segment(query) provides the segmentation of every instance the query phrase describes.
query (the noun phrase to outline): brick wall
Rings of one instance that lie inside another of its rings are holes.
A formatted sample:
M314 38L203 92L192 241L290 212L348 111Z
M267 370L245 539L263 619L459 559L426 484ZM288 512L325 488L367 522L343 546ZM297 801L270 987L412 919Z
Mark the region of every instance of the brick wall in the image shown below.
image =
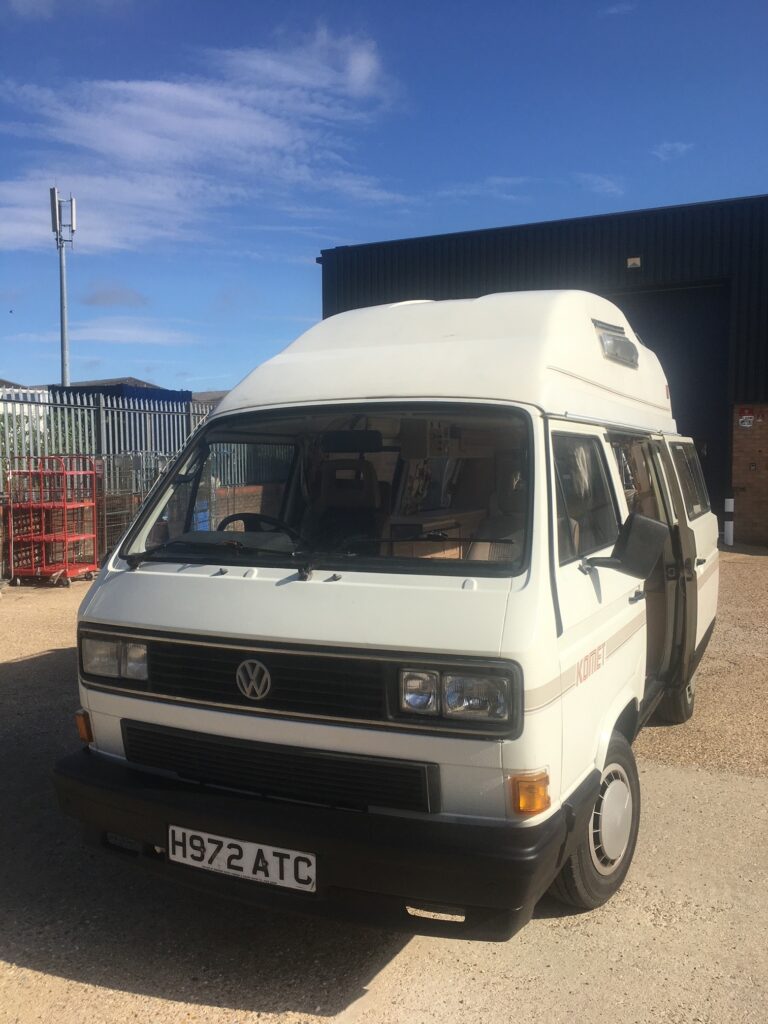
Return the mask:
M768 545L768 404L747 406L742 405L734 407L733 422L733 462L732 475L734 499L734 538L737 543Z

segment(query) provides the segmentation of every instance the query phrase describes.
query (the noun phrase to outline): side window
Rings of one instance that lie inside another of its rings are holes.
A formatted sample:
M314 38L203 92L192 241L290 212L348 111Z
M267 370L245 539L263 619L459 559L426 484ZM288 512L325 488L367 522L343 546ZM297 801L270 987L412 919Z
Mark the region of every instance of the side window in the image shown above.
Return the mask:
M600 439L588 436L557 434L552 437L557 481L557 502L559 561L563 564L613 544L618 534L618 523L615 506L605 467Z
M708 511L711 508L698 456L694 445L689 442L671 442L670 446L676 470L680 483L687 513L689 519L694 519Z
M629 513L636 512L653 519L664 521L665 517L660 499L660 488L651 465L642 439L634 438L611 439L611 446L615 456Z

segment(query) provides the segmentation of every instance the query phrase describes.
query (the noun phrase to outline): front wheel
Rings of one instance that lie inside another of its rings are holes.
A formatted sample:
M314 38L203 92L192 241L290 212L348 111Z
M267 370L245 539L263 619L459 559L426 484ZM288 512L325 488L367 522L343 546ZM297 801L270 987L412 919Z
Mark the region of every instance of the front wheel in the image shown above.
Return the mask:
M620 887L628 872L635 849L639 827L640 809L640 787L636 763L629 743L621 733L614 733L609 746L598 795L578 844L550 888L550 893L560 901L581 909L593 909L605 903Z

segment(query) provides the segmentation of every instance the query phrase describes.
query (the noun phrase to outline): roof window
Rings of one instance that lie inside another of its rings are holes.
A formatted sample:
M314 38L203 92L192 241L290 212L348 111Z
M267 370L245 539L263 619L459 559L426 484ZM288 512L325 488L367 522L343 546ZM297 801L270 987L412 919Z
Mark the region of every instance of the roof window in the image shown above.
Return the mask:
M605 358L634 368L638 368L639 360L639 354L637 346L627 337L622 327L606 324L599 321L593 320L603 352Z

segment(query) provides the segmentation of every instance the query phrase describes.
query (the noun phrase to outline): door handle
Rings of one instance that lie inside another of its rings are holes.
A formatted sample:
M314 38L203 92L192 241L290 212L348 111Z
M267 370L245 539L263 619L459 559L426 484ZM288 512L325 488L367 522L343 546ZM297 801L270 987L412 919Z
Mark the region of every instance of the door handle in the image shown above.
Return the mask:
M628 599L630 603L636 603L640 601L645 600L646 594L644 590L638 590Z

